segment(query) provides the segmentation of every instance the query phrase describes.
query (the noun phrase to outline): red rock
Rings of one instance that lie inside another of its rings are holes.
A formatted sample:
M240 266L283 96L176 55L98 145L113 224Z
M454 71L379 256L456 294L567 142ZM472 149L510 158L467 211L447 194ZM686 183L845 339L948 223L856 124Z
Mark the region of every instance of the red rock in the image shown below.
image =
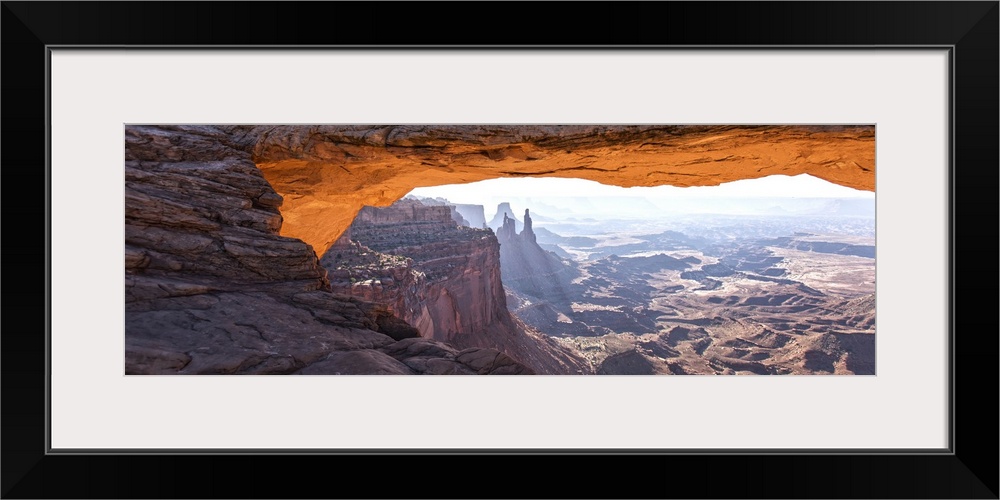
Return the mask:
M417 373L399 361L376 350L415 333L415 329L389 313L385 307L330 293L326 273L312 247L299 239L280 236L282 196L276 193L250 158L249 150L258 138L244 127L170 126L126 126L125 169L125 374ZM450 353L434 362L430 373L440 372L444 362L461 367ZM476 373L466 368L454 368L457 372Z
M529 366L538 373L574 373L590 369L584 361L539 334L533 335L508 312L501 270L501 245L491 230L460 226L452 219L450 209L444 206L426 206L420 201L405 199L385 208L364 207L348 231L356 241L354 245L337 244L324 255L322 262L330 271L332 290L385 305L401 318L418 329L422 337L445 342L461 347L494 348Z

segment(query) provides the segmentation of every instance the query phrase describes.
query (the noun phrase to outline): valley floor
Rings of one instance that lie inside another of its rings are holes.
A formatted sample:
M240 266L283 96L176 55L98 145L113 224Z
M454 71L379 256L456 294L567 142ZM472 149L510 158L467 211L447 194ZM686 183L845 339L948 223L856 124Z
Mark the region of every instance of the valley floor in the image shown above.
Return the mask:
M751 243L741 244L712 255L676 243L671 250L647 250L619 239L617 245L628 244L633 252L619 256L614 254L571 264L578 270L578 276L565 285L566 300L549 300L507 287L509 308L526 323L550 335L585 358L599 374L875 374L875 262L872 258Z

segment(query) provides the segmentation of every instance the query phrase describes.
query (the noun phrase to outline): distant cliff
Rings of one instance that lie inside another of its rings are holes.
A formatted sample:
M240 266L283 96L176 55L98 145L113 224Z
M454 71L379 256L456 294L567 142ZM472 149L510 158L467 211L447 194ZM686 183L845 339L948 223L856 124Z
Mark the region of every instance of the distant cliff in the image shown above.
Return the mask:
M564 261L553 253L545 250L539 246L533 227L529 209L524 212L523 230L518 234L515 220L505 215L496 234L500 245L500 257L503 283L520 294L535 298L543 298L546 302L563 303L569 302L569 282L578 275L574 266Z
M511 208L510 203L505 202L498 204L496 213L493 218L486 224L495 231L499 231L501 227L505 224L505 220L509 219L513 221L515 232L521 231L523 227L523 223L515 217L514 213Z
M451 219L457 224L463 226L477 228L483 228L482 221L478 224L474 224L463 214L468 213L475 219L483 219L482 214L482 207L479 206L480 213L478 217L475 211L468 208L460 209L460 206L449 202L445 199L441 198L430 198L414 196L411 195L403 198L407 200L416 200L428 207L447 207L449 211ZM475 205L462 205L462 207L475 207Z
M586 364L543 335L528 331L508 310L501 275L501 247L492 231L459 226L453 219L448 206L428 206L417 200L405 199L385 208L364 207L349 228L349 240L341 239L320 260L330 272L331 285L334 291L386 305L390 311L418 329L421 336L461 347L489 347L501 350L540 373L574 373L585 368Z
M477 228L483 228L487 227L485 217L483 205L463 204L455 204L456 211L465 219L467 220L470 227Z

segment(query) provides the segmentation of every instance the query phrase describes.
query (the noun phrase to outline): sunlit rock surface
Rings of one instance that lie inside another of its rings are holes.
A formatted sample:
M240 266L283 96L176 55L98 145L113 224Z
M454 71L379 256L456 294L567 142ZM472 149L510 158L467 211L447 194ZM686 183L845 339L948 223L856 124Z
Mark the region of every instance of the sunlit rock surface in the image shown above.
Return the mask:
M665 185L688 186L715 185L736 180L769 176L807 174L852 188L873 191L875 178L875 126L645 126L603 125L385 126L296 126L232 127L226 130L252 143L253 158L275 190L286 199L281 209L285 221L280 234L303 240L322 253L340 236L363 205L387 206L416 187L473 182L497 177L530 176L581 178L624 187Z

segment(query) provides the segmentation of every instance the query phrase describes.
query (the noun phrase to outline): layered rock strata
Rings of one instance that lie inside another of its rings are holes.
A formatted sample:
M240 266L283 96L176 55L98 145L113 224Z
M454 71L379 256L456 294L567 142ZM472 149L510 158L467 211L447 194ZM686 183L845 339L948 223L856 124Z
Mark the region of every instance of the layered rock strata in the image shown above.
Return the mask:
M127 126L125 132L125 340L125 374L311 374L488 373L532 373L530 369L495 349L474 347L462 350L417 336L417 331L379 305L331 293L326 273L311 246L300 240L280 235L283 198L274 191L249 156L256 139L237 128L222 129L204 126Z
M587 364L545 336L526 329L507 309L501 274L500 245L491 230L458 226L447 206L427 206L418 200L403 199L386 208L364 207L348 230L351 242L339 241L320 260L328 269L334 291L386 305L392 312L417 328L422 336L462 347L490 347L503 351L541 373L576 373L587 370Z
M768 176L807 174L848 187L874 191L875 165L875 126L858 126L578 125L360 125L290 126L231 127L234 135L253 135L253 158L275 190L284 197L282 235L301 239L322 253L333 244L363 206L387 206L417 187L471 182L500 177L531 176L581 178L624 187L665 185L687 186L714 185L735 180Z

